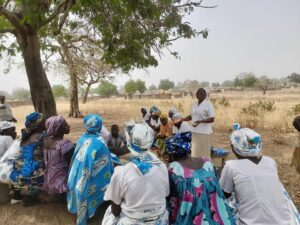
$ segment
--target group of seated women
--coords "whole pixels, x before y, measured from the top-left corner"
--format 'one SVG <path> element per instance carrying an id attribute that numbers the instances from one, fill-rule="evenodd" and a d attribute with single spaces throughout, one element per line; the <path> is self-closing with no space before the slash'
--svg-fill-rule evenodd
<path id="1" fill-rule="evenodd" d="M 237 159 L 227 161 L 225 165 L 220 178 L 216 175 L 214 166 L 209 157 L 191 158 L 191 132 L 182 132 L 165 139 L 163 143 L 169 158 L 169 165 L 164 164 L 157 155 L 152 152 L 154 140 L 162 130 L 155 130 L 145 122 L 140 123 L 128 122 L 125 127 L 126 145 L 131 157 L 127 163 L 121 165 L 115 163 L 105 141 L 101 136 L 103 119 L 99 115 L 90 114 L 83 118 L 83 125 L 86 131 L 78 140 L 75 146 L 63 136 L 70 132 L 70 128 L 63 116 L 55 116 L 45 120 L 42 114 L 35 112 L 27 116 L 24 129 L 20 139 L 15 141 L 2 156 L 0 160 L 0 182 L 8 183 L 13 186 L 14 199 L 21 199 L 25 206 L 46 200 L 40 196 L 48 196 L 50 200 L 67 198 L 67 207 L 70 212 L 77 215 L 77 225 L 86 225 L 89 219 L 95 215 L 97 208 L 105 202 L 110 202 L 102 221 L 103 225 L 219 225 L 232 225 L 236 224 L 245 225 L 300 225 L 300 216 L 280 181 L 277 172 L 275 160 L 261 154 L 261 136 L 253 130 L 237 127 L 231 135 L 230 142 Z M 8 128 L 0 124 L 0 135 Z M 12 124 L 5 126 L 11 128 Z"/>

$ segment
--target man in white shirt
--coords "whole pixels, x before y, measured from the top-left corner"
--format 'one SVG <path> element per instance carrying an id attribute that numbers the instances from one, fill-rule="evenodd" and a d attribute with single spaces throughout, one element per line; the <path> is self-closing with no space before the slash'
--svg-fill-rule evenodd
<path id="1" fill-rule="evenodd" d="M 16 137 L 15 127 L 13 123 L 6 121 L 1 121 L 0 124 L 0 158 L 2 157 L 13 142 L 13 141 Z"/>
<path id="2" fill-rule="evenodd" d="M 205 89 L 199 88 L 196 94 L 198 101 L 192 105 L 191 114 L 182 120 L 185 121 L 191 121 L 191 119 L 193 123 L 192 132 L 192 157 L 210 157 L 211 141 L 211 134 L 213 133 L 212 129 L 212 125 L 215 116 L 213 107 L 211 103 L 206 100 L 207 96 Z"/>
<path id="3" fill-rule="evenodd" d="M 0 121 L 4 121 L 17 122 L 17 121 L 13 116 L 11 108 L 11 106 L 5 102 L 5 96 L 0 96 Z"/>
<path id="4" fill-rule="evenodd" d="M 185 133 L 186 132 L 191 132 L 191 126 L 186 122 L 182 121 L 183 117 L 181 113 L 175 113 L 172 117 L 173 126 L 172 131 L 173 134 Z"/>

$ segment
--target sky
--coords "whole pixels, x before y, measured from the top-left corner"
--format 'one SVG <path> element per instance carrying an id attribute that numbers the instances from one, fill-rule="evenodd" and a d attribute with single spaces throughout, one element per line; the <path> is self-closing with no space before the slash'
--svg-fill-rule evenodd
<path id="1" fill-rule="evenodd" d="M 197 38 L 186 40 L 179 40 L 174 43 L 172 49 L 179 52 L 180 59 L 177 59 L 165 51 L 164 57 L 160 58 L 158 67 L 153 67 L 143 70 L 134 70 L 129 75 L 119 75 L 115 82 L 118 85 L 122 85 L 131 78 L 144 80 L 149 87 L 152 84 L 157 85 L 161 79 L 168 78 L 176 82 L 182 81 L 188 79 L 193 79 L 201 81 L 220 82 L 225 80 L 232 79 L 241 72 L 252 72 L 258 76 L 267 75 L 273 78 L 279 78 L 284 77 L 294 72 L 300 72 L 300 0 L 203 0 L 204 4 L 209 5 L 218 5 L 213 9 L 198 9 L 190 16 L 185 20 L 190 22 L 196 28 L 201 30 L 206 28 L 210 31 L 207 39 Z M 28 88 L 28 82 L 24 68 L 21 62 L 15 65 L 9 74 L 4 75 L 1 70 L 6 62 L 4 61 L 0 62 L 0 90 L 11 91 L 15 88 L 20 87 Z M 50 72 L 47 74 L 52 85 L 60 83 L 64 81 L 58 73 Z"/>

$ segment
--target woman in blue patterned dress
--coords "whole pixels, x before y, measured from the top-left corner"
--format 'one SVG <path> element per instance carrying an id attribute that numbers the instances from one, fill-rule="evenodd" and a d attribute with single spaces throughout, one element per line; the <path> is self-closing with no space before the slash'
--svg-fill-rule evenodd
<path id="1" fill-rule="evenodd" d="M 91 114 L 83 118 L 84 126 L 87 132 L 82 135 L 77 143 L 72 160 L 73 161 L 68 178 L 68 210 L 72 213 L 77 214 L 77 225 L 86 225 L 88 219 L 92 217 L 95 213 L 97 208 L 105 201 L 103 199 L 104 193 L 113 173 L 113 165 L 111 159 L 110 153 L 103 140 L 100 136 L 100 132 L 102 128 L 102 119 L 99 115 Z"/>
<path id="2" fill-rule="evenodd" d="M 186 132 L 175 135 L 166 141 L 166 147 L 169 154 L 171 163 L 168 166 L 170 182 L 169 210 L 170 212 L 169 221 L 171 225 L 234 225 L 236 224 L 230 209 L 226 201 L 222 190 L 219 184 L 213 165 L 209 159 L 204 157 L 198 158 L 193 158 L 190 156 L 191 148 L 191 132 Z"/>

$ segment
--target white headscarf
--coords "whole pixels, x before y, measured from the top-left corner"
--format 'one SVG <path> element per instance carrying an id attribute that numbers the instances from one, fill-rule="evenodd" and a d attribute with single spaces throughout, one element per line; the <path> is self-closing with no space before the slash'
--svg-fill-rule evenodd
<path id="1" fill-rule="evenodd" d="M 4 131 L 5 130 L 11 128 L 16 126 L 11 122 L 5 121 L 1 121 L 0 124 L 0 132 Z"/>

